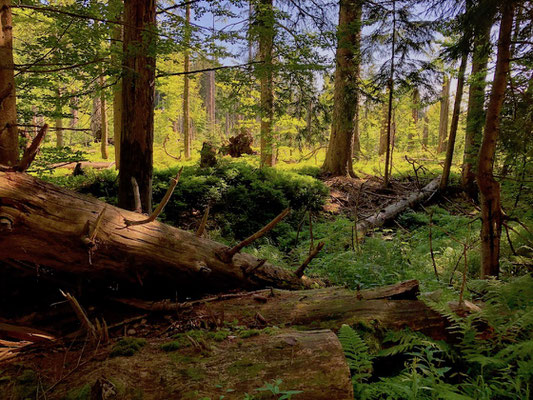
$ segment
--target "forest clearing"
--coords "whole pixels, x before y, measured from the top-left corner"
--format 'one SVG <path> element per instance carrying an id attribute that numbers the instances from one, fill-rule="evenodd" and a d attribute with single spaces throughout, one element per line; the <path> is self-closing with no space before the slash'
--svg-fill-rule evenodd
<path id="1" fill-rule="evenodd" d="M 526 0 L 214 0 L 106 0 L 23 1 L 0 0 L 0 387 L 0 399 L 122 400 L 453 399 L 532 399 L 533 385 L 533 2 Z"/>

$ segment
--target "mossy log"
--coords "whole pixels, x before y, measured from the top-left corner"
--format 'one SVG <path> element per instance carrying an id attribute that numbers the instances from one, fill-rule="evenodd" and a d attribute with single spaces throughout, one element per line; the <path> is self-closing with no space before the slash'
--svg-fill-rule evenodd
<path id="1" fill-rule="evenodd" d="M 415 279 L 397 284 L 369 290 L 353 291 L 345 288 L 333 287 L 301 291 L 273 290 L 261 290 L 250 294 L 228 295 L 185 303 L 149 303 L 132 299 L 124 299 L 120 302 L 145 310 L 177 313 L 177 320 L 186 325 L 187 321 L 202 322 L 206 327 L 228 323 L 238 319 L 240 324 L 248 326 L 297 326 L 301 329 L 329 328 L 337 331 L 343 324 L 354 325 L 360 323 L 372 329 L 400 329 L 407 328 L 424 333 L 436 339 L 447 339 L 449 335 L 446 328 L 450 325 L 447 319 L 427 306 L 423 301 L 417 299 L 418 283 Z"/>
<path id="2" fill-rule="evenodd" d="M 91 399 L 115 398 L 115 396 L 98 397 L 102 386 L 106 387 L 108 394 L 122 394 L 116 398 L 153 400 L 170 399 L 226 399 L 242 400 L 247 393 L 255 399 L 273 399 L 272 391 L 257 391 L 267 384 L 272 384 L 282 391 L 298 391 L 291 398 L 295 400 L 353 400 L 353 390 L 348 366 L 338 339 L 331 330 L 321 330 L 302 332 L 291 329 L 270 331 L 257 331 L 253 336 L 241 337 L 230 336 L 218 341 L 208 337 L 186 340 L 182 346 L 168 347 L 169 339 L 149 339 L 126 356 L 107 357 L 112 346 L 102 350 L 92 360 L 85 356 L 80 367 L 76 369 L 78 352 L 72 350 L 68 360 L 73 360 L 66 369 L 61 368 L 67 355 L 62 352 L 52 353 L 45 359 L 41 357 L 25 361 L 25 370 L 30 368 L 40 376 L 40 391 L 45 393 L 47 399 L 86 398 L 78 395 L 83 391 L 91 393 Z M 13 379 L 14 385 L 0 385 L 0 398 L 12 398 L 13 391 L 20 389 L 20 380 Z M 24 369 L 18 364 L 7 367 L 6 375 L 17 376 Z M 57 365 L 56 376 L 50 365 Z"/>
<path id="3" fill-rule="evenodd" d="M 270 286 L 293 289 L 309 287 L 317 283 L 306 277 L 299 278 L 294 273 L 244 253 L 237 253 L 229 260 L 223 261 L 221 257 L 228 249 L 222 244 L 156 221 L 140 225 L 127 225 L 126 221 L 144 220 L 146 216 L 108 205 L 96 199 L 44 182 L 27 174 L 0 171 L 0 261 L 13 261 L 30 263 L 51 268 L 58 272 L 86 278 L 93 282 L 134 284 L 137 288 L 174 288 L 181 294 L 198 294 L 239 288 L 246 289 L 257 289 Z"/>

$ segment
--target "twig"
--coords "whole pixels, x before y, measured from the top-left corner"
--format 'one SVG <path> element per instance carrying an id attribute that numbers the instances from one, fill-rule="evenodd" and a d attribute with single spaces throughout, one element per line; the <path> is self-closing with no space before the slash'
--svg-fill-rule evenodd
<path id="1" fill-rule="evenodd" d="M 308 256 L 306 259 L 297 270 L 295 273 L 297 277 L 301 278 L 303 275 L 305 270 L 309 264 L 318 254 L 325 244 L 324 242 L 319 242 L 318 244 Z"/>
<path id="2" fill-rule="evenodd" d="M 259 260 L 258 264 L 254 266 L 250 267 L 249 268 L 245 270 L 245 274 L 248 275 L 252 274 L 254 272 L 265 264 L 267 260 L 266 259 L 263 259 Z"/>
<path id="3" fill-rule="evenodd" d="M 41 144 L 47 132 L 48 128 L 48 124 L 44 124 L 36 136 L 31 143 L 31 145 L 26 149 L 22 158 L 18 165 L 14 167 L 14 170 L 18 172 L 25 172 L 33 161 L 39 150 Z"/>
<path id="4" fill-rule="evenodd" d="M 142 213 L 142 208 L 140 196 L 140 190 L 137 182 L 135 178 L 132 175 L 131 179 L 134 201 L 134 211 L 137 213 Z"/>
<path id="5" fill-rule="evenodd" d="M 451 274 L 449 282 L 449 286 L 452 286 L 454 276 L 460 262 L 463 256 L 463 254 L 462 253 L 456 262 L 456 263 Z"/>
<path id="6" fill-rule="evenodd" d="M 125 219 L 126 226 L 131 226 L 140 225 L 152 222 L 159 216 L 168 202 L 174 190 L 180 179 L 183 170 L 183 166 L 179 171 L 176 177 L 172 179 L 171 183 L 166 193 L 161 202 L 151 215 L 147 218 L 143 220 L 137 221 L 133 221 Z"/>
<path id="7" fill-rule="evenodd" d="M 210 210 L 210 205 L 208 205 L 205 210 L 202 219 L 198 228 L 195 234 L 197 237 L 201 237 L 203 234 L 205 230 L 209 214 Z"/>
<path id="8" fill-rule="evenodd" d="M 97 233 L 100 227 L 105 212 L 107 207 L 107 205 L 105 205 L 100 213 L 97 218 L 95 224 L 95 226 L 92 233 L 89 238 L 90 242 L 94 243 L 94 241 L 97 235 Z"/>
<path id="9" fill-rule="evenodd" d="M 283 218 L 289 214 L 290 208 L 284 210 L 269 223 L 258 231 L 252 235 L 245 239 L 235 246 L 230 249 L 222 251 L 217 253 L 218 257 L 223 261 L 228 263 L 232 261 L 233 256 L 246 246 L 252 243 L 263 236 L 275 227 Z"/>

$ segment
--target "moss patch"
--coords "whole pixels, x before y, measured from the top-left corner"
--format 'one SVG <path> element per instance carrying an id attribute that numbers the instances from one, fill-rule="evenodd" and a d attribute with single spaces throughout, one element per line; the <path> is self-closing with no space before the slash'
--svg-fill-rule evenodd
<path id="1" fill-rule="evenodd" d="M 144 346 L 146 345 L 146 340 L 141 338 L 125 337 L 115 344 L 112 349 L 110 355 L 111 357 L 124 356 L 133 356 L 137 352 Z"/>

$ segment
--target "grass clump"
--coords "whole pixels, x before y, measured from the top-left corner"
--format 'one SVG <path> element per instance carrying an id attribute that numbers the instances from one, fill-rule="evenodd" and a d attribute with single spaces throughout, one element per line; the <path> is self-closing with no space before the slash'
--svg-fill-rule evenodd
<path id="1" fill-rule="evenodd" d="M 114 345 L 111 351 L 110 355 L 111 357 L 126 356 L 131 356 L 138 352 L 142 347 L 146 345 L 146 340 L 142 338 L 124 337 L 118 342 Z"/>

